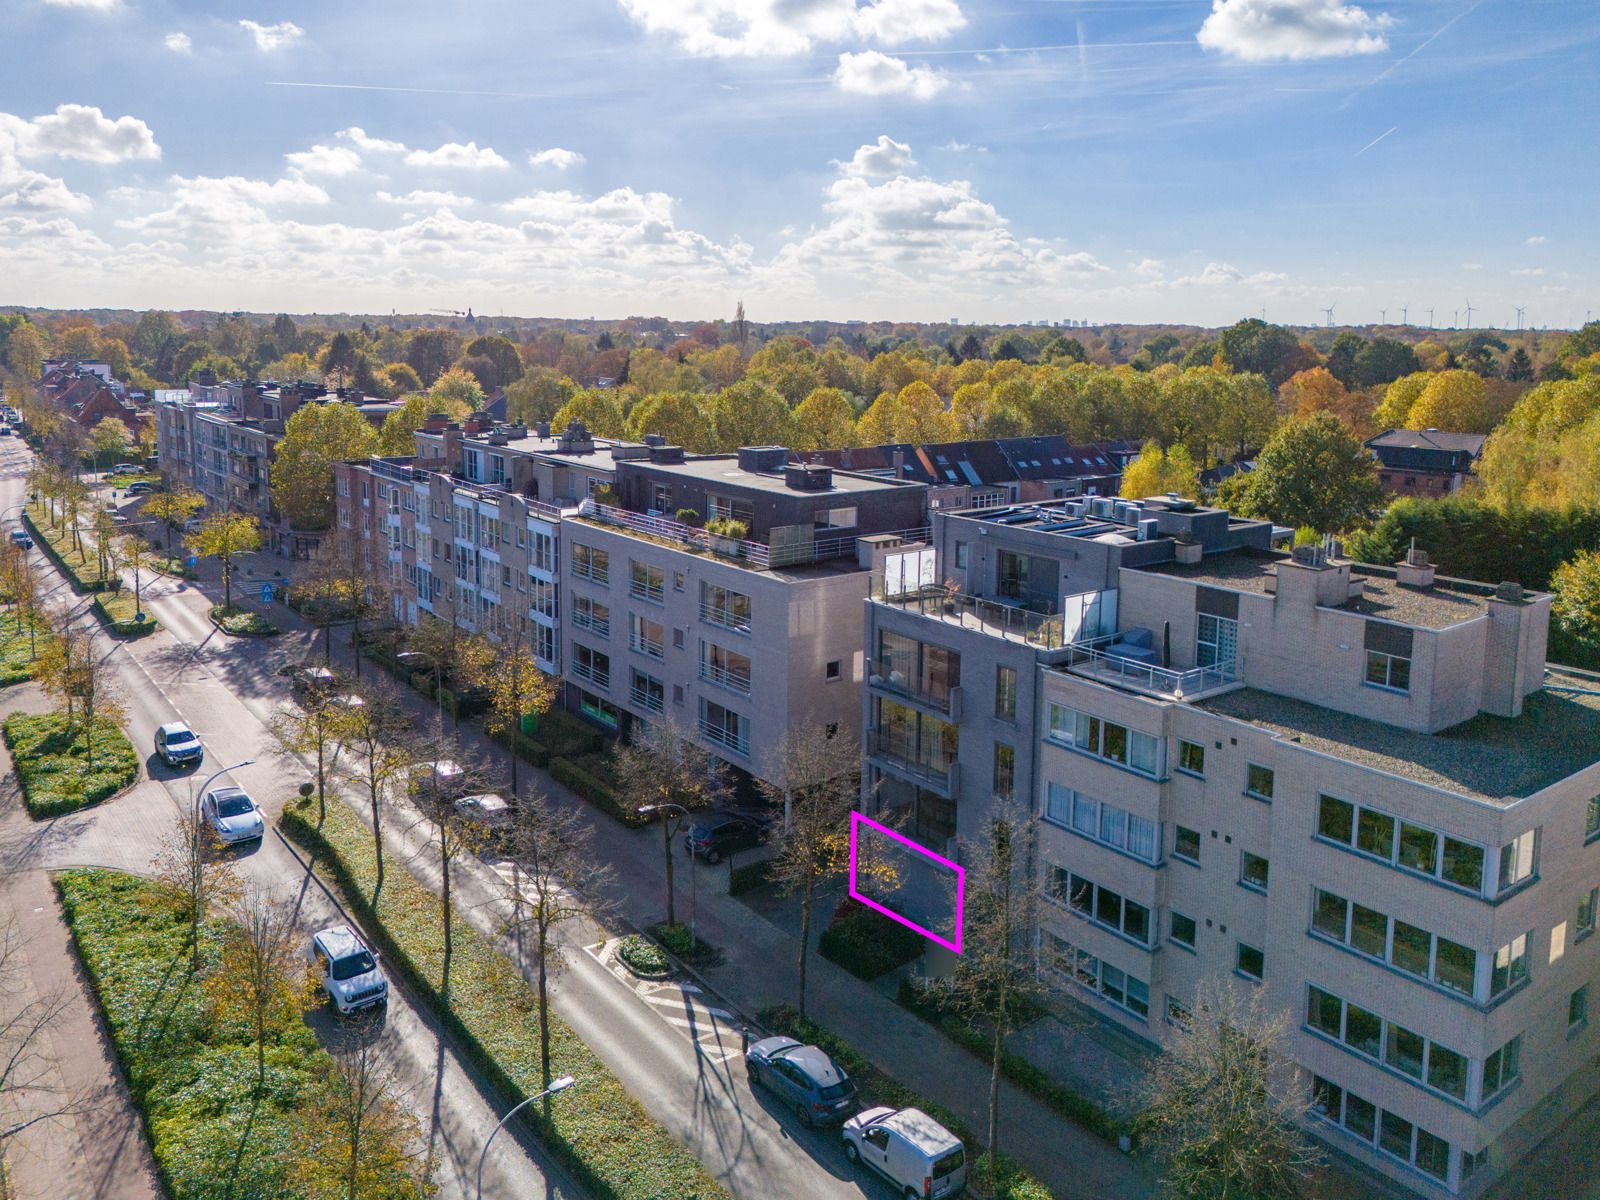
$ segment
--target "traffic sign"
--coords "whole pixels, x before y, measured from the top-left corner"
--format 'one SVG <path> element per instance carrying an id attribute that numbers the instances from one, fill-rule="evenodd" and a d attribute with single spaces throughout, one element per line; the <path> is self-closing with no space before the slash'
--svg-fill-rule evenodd
<path id="1" fill-rule="evenodd" d="M 261 599 L 263 603 L 269 604 L 273 602 L 274 596 L 273 584 L 269 583 L 263 583 L 261 589 Z"/>

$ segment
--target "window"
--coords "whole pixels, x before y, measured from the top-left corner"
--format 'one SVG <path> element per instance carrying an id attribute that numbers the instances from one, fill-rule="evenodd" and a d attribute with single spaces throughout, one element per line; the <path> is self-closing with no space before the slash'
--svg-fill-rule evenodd
<path id="1" fill-rule="evenodd" d="M 1502 892 L 1533 876 L 1535 865 L 1536 830 L 1529 830 L 1511 843 L 1501 848 L 1499 863 L 1498 888 Z"/>
<path id="2" fill-rule="evenodd" d="M 1404 693 L 1409 691 L 1409 679 L 1411 662 L 1409 658 L 1372 650 L 1367 650 L 1366 655 L 1365 684 Z"/>
<path id="3" fill-rule="evenodd" d="M 1355 812 L 1355 806 L 1348 802 L 1325 795 L 1321 795 L 1319 805 L 1318 835 L 1349 845 L 1353 839 Z"/>
<path id="4" fill-rule="evenodd" d="M 1178 944 L 1191 949 L 1195 948 L 1197 933 L 1197 924 L 1194 919 L 1172 910 L 1170 914 L 1170 934 L 1171 940 Z"/>
<path id="5" fill-rule="evenodd" d="M 1589 799 L 1586 806 L 1584 835 L 1586 843 L 1600 837 L 1600 795 Z"/>
<path id="6" fill-rule="evenodd" d="M 1400 826 L 1398 860 L 1400 866 L 1432 875 L 1437 874 L 1440 835 L 1429 829 L 1401 822 Z"/>
<path id="7" fill-rule="evenodd" d="M 1052 702 L 1050 706 L 1050 737 L 1057 742 L 1150 776 L 1156 776 L 1159 771 L 1159 739 Z"/>
<path id="8" fill-rule="evenodd" d="M 1167 998 L 1166 1015 L 1169 1023 L 1182 1027 L 1187 1028 L 1192 1014 L 1187 1006 L 1175 997 L 1169 994 Z"/>
<path id="9" fill-rule="evenodd" d="M 632 673 L 632 683 L 630 691 L 630 699 L 634 706 L 658 714 L 664 711 L 665 699 L 664 686 L 661 681 L 634 669 Z"/>
<path id="10" fill-rule="evenodd" d="M 843 529 L 854 529 L 858 523 L 858 512 L 855 506 L 829 508 L 814 511 L 814 530 Z"/>
<path id="11" fill-rule="evenodd" d="M 1396 822 L 1393 817 L 1363 807 L 1360 813 L 1357 829 L 1357 849 L 1392 862 L 1394 853 L 1394 834 Z"/>
<path id="12" fill-rule="evenodd" d="M 702 582 L 700 586 L 700 620 L 737 632 L 750 633 L 751 603 L 749 596 L 717 585 Z"/>
<path id="13" fill-rule="evenodd" d="M 1531 934 L 1523 934 L 1497 950 L 1492 965 L 1490 983 L 1490 998 L 1496 997 L 1528 979 L 1528 953 Z"/>
<path id="14" fill-rule="evenodd" d="M 1047 789 L 1045 811 L 1045 818 L 1052 823 L 1063 826 L 1070 825 L 1074 792 L 1055 784 L 1050 784 Z"/>
<path id="15" fill-rule="evenodd" d="M 1477 893 L 1483 893 L 1485 849 L 1364 807 L 1324 794 L 1319 799 L 1317 836 L 1355 849 L 1401 867 Z"/>
<path id="16" fill-rule="evenodd" d="M 531 565 L 536 569 L 548 572 L 554 572 L 555 554 L 555 539 L 553 535 L 534 531 L 531 535 Z"/>
<path id="17" fill-rule="evenodd" d="M 674 571 L 674 590 L 677 592 L 684 592 L 686 585 L 686 574 L 682 571 Z"/>
<path id="18" fill-rule="evenodd" d="M 1270 801 L 1272 799 L 1275 779 L 1273 770 L 1256 764 L 1250 764 L 1247 769 L 1246 794 L 1256 798 Z"/>
<path id="19" fill-rule="evenodd" d="M 1247 887 L 1264 893 L 1268 890 L 1269 862 L 1266 858 L 1247 852 L 1241 852 L 1241 860 L 1240 883 Z"/>
<path id="20" fill-rule="evenodd" d="M 913 773 L 936 778 L 942 782 L 948 778 L 949 769 L 957 760 L 959 749 L 959 732 L 957 726 L 885 698 L 876 699 L 877 720 L 872 752 L 895 761 Z"/>
<path id="21" fill-rule="evenodd" d="M 1053 891 L 1057 901 L 1064 899 L 1073 912 L 1132 939 L 1143 946 L 1148 946 L 1151 938 L 1150 909 L 1084 877 L 1055 865 L 1052 869 Z"/>
<path id="22" fill-rule="evenodd" d="M 1594 931 L 1597 895 L 1597 889 L 1591 889 L 1578 900 L 1576 919 L 1574 923 L 1574 942 Z"/>
<path id="23" fill-rule="evenodd" d="M 1198 865 L 1200 852 L 1200 835 L 1198 831 L 1179 825 L 1174 825 L 1174 835 L 1173 856 Z"/>
<path id="24" fill-rule="evenodd" d="M 1192 742 L 1179 740 L 1179 769 L 1198 776 L 1204 776 L 1204 765 L 1205 751 L 1203 745 Z"/>
<path id="25" fill-rule="evenodd" d="M 577 676 L 602 687 L 608 687 L 610 680 L 610 661 L 608 655 L 581 644 L 574 643 L 573 671 Z"/>
<path id="26" fill-rule="evenodd" d="M 629 614 L 630 650 L 661 660 L 664 656 L 664 627 L 661 623 L 647 619 L 638 614 Z"/>
<path id="27" fill-rule="evenodd" d="M 530 590 L 530 606 L 535 612 L 553 619 L 557 614 L 556 600 L 556 584 L 548 580 L 532 579 Z"/>
<path id="28" fill-rule="evenodd" d="M 1396 919 L 1393 923 L 1392 932 L 1391 961 L 1399 969 L 1425 978 L 1428 974 L 1432 948 L 1432 935 L 1424 930 Z"/>
<path id="29" fill-rule="evenodd" d="M 1588 985 L 1584 984 L 1570 994 L 1568 1012 L 1568 1030 L 1587 1023 L 1587 1007 Z"/>
<path id="30" fill-rule="evenodd" d="M 995 703 L 995 717 L 1007 720 L 1015 720 L 1017 712 L 1017 673 L 1014 668 L 1006 666 L 998 666 L 996 674 Z"/>
<path id="31" fill-rule="evenodd" d="M 706 739 L 717 745 L 741 755 L 749 755 L 749 720 L 742 715 L 708 700 L 701 700 L 700 731 Z"/>
<path id="32" fill-rule="evenodd" d="M 610 627 L 608 605 L 588 597 L 579 596 L 573 598 L 572 623 L 577 627 L 586 629 L 602 637 L 609 637 Z"/>
<path id="33" fill-rule="evenodd" d="M 825 666 L 825 677 L 828 681 L 841 679 L 841 660 L 829 660 Z"/>
<path id="34" fill-rule="evenodd" d="M 1015 798 L 1015 752 L 1013 747 L 997 741 L 994 745 L 993 760 L 993 795 L 997 801 L 1009 802 Z"/>
<path id="35" fill-rule="evenodd" d="M 1471 997 L 1475 991 L 1477 952 L 1451 941 L 1321 889 L 1313 891 L 1311 926 L 1313 934 L 1325 937 L 1454 992 Z"/>
<path id="36" fill-rule="evenodd" d="M 1051 782 L 1047 787 L 1046 818 L 1071 829 L 1082 836 L 1127 853 L 1146 862 L 1155 863 L 1159 858 L 1159 825 L 1122 809 Z"/>
<path id="37" fill-rule="evenodd" d="M 575 542 L 572 547 L 572 569 L 575 576 L 599 583 L 609 583 L 609 554 L 606 550 L 595 548 Z"/>
<path id="38" fill-rule="evenodd" d="M 1485 1102 L 1515 1082 L 1520 1076 L 1520 1035 L 1517 1035 L 1487 1057 L 1484 1062 L 1481 1098 Z"/>
<path id="39" fill-rule="evenodd" d="M 1464 1056 L 1413 1031 L 1383 1019 L 1322 989 L 1312 986 L 1308 988 L 1307 1026 L 1363 1056 L 1381 1062 L 1424 1086 L 1464 1102 L 1467 1093 L 1468 1063 Z"/>
<path id="40" fill-rule="evenodd" d="M 751 687 L 752 660 L 749 656 L 738 653 L 702 639 L 700 643 L 700 657 L 699 674 L 702 679 L 744 694 L 749 694 Z"/>
<path id="41" fill-rule="evenodd" d="M 969 547 L 967 541 L 955 541 L 954 564 L 956 569 L 967 569 L 969 565 Z"/>
<path id="42" fill-rule="evenodd" d="M 1149 1007 L 1148 984 L 1102 961 L 1052 933 L 1046 933 L 1047 965 L 1059 978 L 1075 984 L 1111 1003 L 1130 1012 L 1142 1020 L 1148 1017 Z"/>
<path id="43" fill-rule="evenodd" d="M 660 567 L 630 560 L 630 597 L 658 604 L 663 603 L 665 582 L 664 570 Z"/>
<path id="44" fill-rule="evenodd" d="M 1236 968 L 1239 973 L 1253 980 L 1260 981 L 1264 975 L 1264 951 L 1241 942 L 1237 944 Z"/>

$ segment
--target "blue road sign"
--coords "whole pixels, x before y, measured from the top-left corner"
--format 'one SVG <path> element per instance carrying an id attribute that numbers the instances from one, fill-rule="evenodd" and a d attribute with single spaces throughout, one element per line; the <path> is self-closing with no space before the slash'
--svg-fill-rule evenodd
<path id="1" fill-rule="evenodd" d="M 261 588 L 261 599 L 263 603 L 269 604 L 273 602 L 274 596 L 274 591 L 272 583 L 264 583 Z"/>
<path id="2" fill-rule="evenodd" d="M 186 559 L 186 566 L 192 568 L 196 566 L 198 562 L 198 557 L 191 555 Z"/>

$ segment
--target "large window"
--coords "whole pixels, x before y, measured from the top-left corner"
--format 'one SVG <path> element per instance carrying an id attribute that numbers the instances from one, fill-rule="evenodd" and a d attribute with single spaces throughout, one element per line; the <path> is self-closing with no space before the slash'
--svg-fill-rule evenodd
<path id="1" fill-rule="evenodd" d="M 1240 883 L 1247 888 L 1264 893 L 1268 891 L 1270 866 L 1267 858 L 1246 851 L 1241 853 Z"/>
<path id="2" fill-rule="evenodd" d="M 660 567 L 630 559 L 630 597 L 658 604 L 663 603 L 665 578 L 664 570 Z"/>
<path id="3" fill-rule="evenodd" d="M 1160 739 L 1152 736 L 1052 702 L 1050 708 L 1050 738 L 1059 743 L 1150 776 L 1159 775 Z"/>
<path id="4" fill-rule="evenodd" d="M 957 759 L 959 744 L 958 726 L 884 698 L 876 700 L 878 719 L 873 747 L 875 753 L 889 758 L 915 773 L 943 780 Z"/>
<path id="5" fill-rule="evenodd" d="M 995 716 L 1005 720 L 1015 720 L 1017 713 L 1017 673 L 1014 668 L 1002 665 L 997 667 L 995 701 Z"/>
<path id="6" fill-rule="evenodd" d="M 1490 983 L 1490 997 L 1494 998 L 1524 982 L 1529 976 L 1529 949 L 1531 933 L 1519 936 L 1496 951 L 1491 970 Z"/>
<path id="7" fill-rule="evenodd" d="M 1056 899 L 1067 904 L 1073 912 L 1131 939 L 1143 946 L 1149 946 L 1153 931 L 1150 908 L 1056 865 L 1052 870 L 1052 884 Z"/>
<path id="8" fill-rule="evenodd" d="M 573 643 L 573 671 L 578 677 L 601 687 L 610 687 L 610 660 L 609 655 L 579 643 Z"/>
<path id="9" fill-rule="evenodd" d="M 699 673 L 701 678 L 743 694 L 749 694 L 751 689 L 751 660 L 749 656 L 732 651 L 702 639 L 700 643 Z"/>
<path id="10" fill-rule="evenodd" d="M 1365 681 L 1368 685 L 1404 693 L 1409 691 L 1411 660 L 1406 657 L 1369 650 L 1366 653 Z"/>
<path id="11" fill-rule="evenodd" d="M 1239 941 L 1236 951 L 1236 969 L 1238 973 L 1254 981 L 1261 981 L 1264 977 L 1264 950 Z"/>
<path id="12" fill-rule="evenodd" d="M 1531 877 L 1535 870 L 1536 846 L 1536 830 L 1529 830 L 1501 848 L 1499 860 L 1498 887 L 1502 892 L 1521 883 Z"/>
<path id="13" fill-rule="evenodd" d="M 555 538 L 551 534 L 535 531 L 531 534 L 531 566 L 539 570 L 553 573 L 555 569 Z"/>
<path id="14" fill-rule="evenodd" d="M 1317 837 L 1346 846 L 1394 865 L 1479 894 L 1483 893 L 1486 849 L 1397 818 L 1388 814 L 1324 794 L 1319 799 Z M 1529 833 L 1529 860 L 1531 869 L 1531 837 Z"/>
<path id="15" fill-rule="evenodd" d="M 956 834 L 956 805 L 954 801 L 888 773 L 874 770 L 875 793 L 881 807 L 889 812 L 904 815 L 903 831 L 916 842 L 942 851 Z"/>
<path id="16" fill-rule="evenodd" d="M 700 726 L 701 734 L 714 744 L 741 755 L 749 755 L 749 720 L 742 715 L 708 700 L 701 700 Z"/>
<path id="17" fill-rule="evenodd" d="M 1441 1182 L 1448 1182 L 1451 1146 L 1440 1138 L 1321 1077 L 1312 1076 L 1313 1111 L 1332 1124 L 1339 1126 L 1371 1145 Z"/>
<path id="18" fill-rule="evenodd" d="M 1466 997 L 1476 995 L 1477 951 L 1324 890 L 1313 889 L 1312 932 Z"/>
<path id="19" fill-rule="evenodd" d="M 877 685 L 943 708 L 948 708 L 950 691 L 960 684 L 960 654 L 940 646 L 923 643 L 886 630 L 880 630 L 875 663 L 872 672 Z"/>
<path id="20" fill-rule="evenodd" d="M 1307 1025 L 1323 1035 L 1342 1044 L 1357 1054 L 1381 1062 L 1411 1079 L 1417 1084 L 1464 1102 L 1467 1095 L 1467 1062 L 1463 1056 L 1413 1031 L 1394 1023 L 1313 985 L 1308 987 Z"/>
<path id="21" fill-rule="evenodd" d="M 1092 798 L 1051 781 L 1047 788 L 1047 819 L 1068 827 L 1083 836 L 1127 853 L 1146 862 L 1158 862 L 1160 851 L 1159 825 L 1116 806 Z"/>
<path id="22" fill-rule="evenodd" d="M 576 627 L 588 630 L 600 637 L 610 637 L 609 605 L 585 596 L 575 596 L 573 600 L 572 621 Z"/>
<path id="23" fill-rule="evenodd" d="M 572 546 L 572 571 L 575 576 L 604 584 L 609 582 L 609 551 L 574 542 Z"/>
<path id="24" fill-rule="evenodd" d="M 718 585 L 702 582 L 700 586 L 700 616 L 703 621 L 741 633 L 749 633 L 752 610 L 750 596 Z"/>
<path id="25" fill-rule="evenodd" d="M 1046 933 L 1047 965 L 1058 976 L 1143 1019 L 1147 1019 L 1149 1011 L 1148 984 L 1101 960 L 1052 933 Z"/>
<path id="26" fill-rule="evenodd" d="M 1520 1078 L 1520 1051 L 1521 1035 L 1517 1035 L 1488 1056 L 1484 1062 L 1481 1092 L 1481 1101 L 1486 1102 Z"/>
<path id="27" fill-rule="evenodd" d="M 636 707 L 655 714 L 663 713 L 665 702 L 665 693 L 662 681 L 633 669 L 630 696 L 631 703 Z"/>
<path id="28" fill-rule="evenodd" d="M 638 614 L 629 614 L 630 647 L 633 651 L 659 660 L 664 657 L 664 627 L 662 623 L 650 620 Z"/>

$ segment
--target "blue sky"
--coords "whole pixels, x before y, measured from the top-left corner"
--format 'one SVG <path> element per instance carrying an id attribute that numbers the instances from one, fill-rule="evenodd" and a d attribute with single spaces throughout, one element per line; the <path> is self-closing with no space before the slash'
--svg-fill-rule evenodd
<path id="1" fill-rule="evenodd" d="M 1338 322 L 1425 321 L 1489 323 L 1571 326 L 1600 304 L 1599 7 L 1588 0 L 582 0 L 479 0 L 470 6 L 393 0 L 5 0 L 0 22 L 0 303 L 309 311 L 473 309 L 531 316 L 726 316 L 741 297 L 754 318 L 1171 321 L 1217 324 L 1260 312 L 1285 323 L 1319 322 L 1331 303 Z"/>

